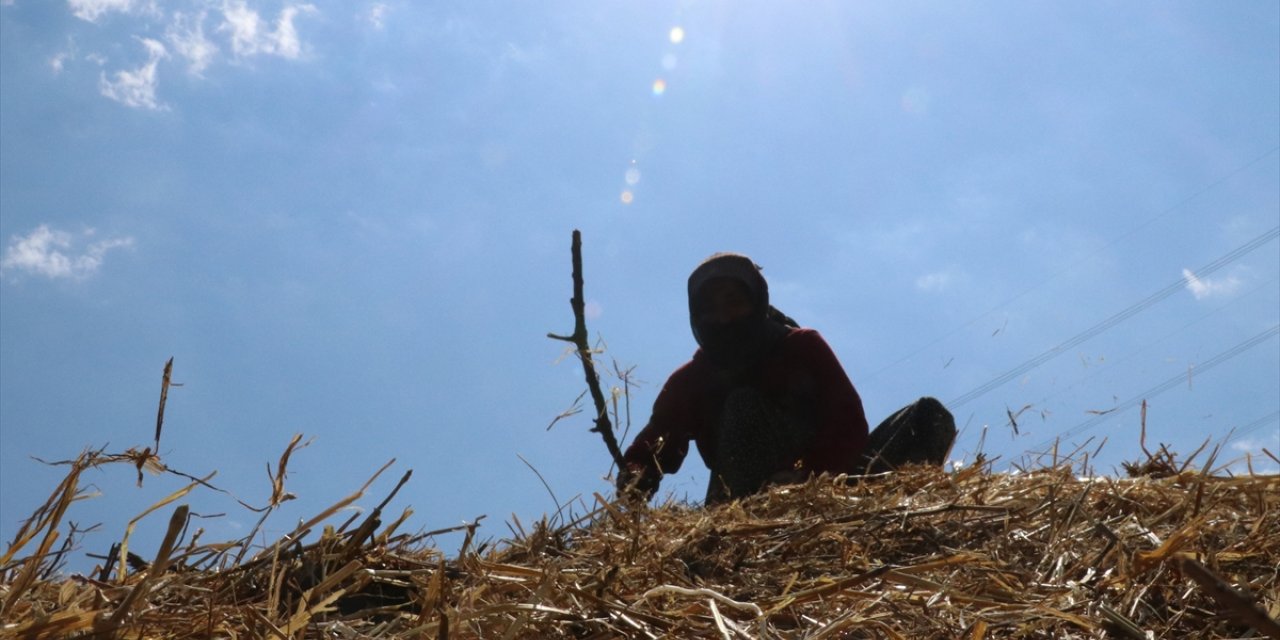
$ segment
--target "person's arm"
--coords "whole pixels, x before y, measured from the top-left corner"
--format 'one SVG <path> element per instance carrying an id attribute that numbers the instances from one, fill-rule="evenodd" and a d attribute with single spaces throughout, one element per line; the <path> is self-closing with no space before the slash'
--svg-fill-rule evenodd
<path id="1" fill-rule="evenodd" d="M 806 470 L 812 473 L 841 473 L 851 471 L 856 460 L 866 447 L 868 435 L 868 425 L 860 397 L 831 348 L 816 331 L 805 331 L 803 335 L 796 336 L 801 342 L 802 357 L 811 369 L 815 383 L 815 398 L 817 402 L 817 431 L 813 444 L 803 459 Z"/>
<path id="2" fill-rule="evenodd" d="M 672 375 L 658 395 L 649 421 L 626 450 L 623 457 L 623 468 L 619 470 L 618 489 L 640 492 L 646 500 L 657 491 L 662 474 L 677 472 L 688 452 L 691 436 L 689 428 L 690 413 L 687 364 Z"/>

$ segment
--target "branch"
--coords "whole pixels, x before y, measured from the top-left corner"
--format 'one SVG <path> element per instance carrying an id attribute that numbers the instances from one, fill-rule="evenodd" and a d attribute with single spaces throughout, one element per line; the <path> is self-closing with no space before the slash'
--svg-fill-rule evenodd
<path id="1" fill-rule="evenodd" d="M 606 400 L 600 388 L 588 340 L 588 333 L 585 321 L 585 304 L 583 294 L 581 243 L 581 231 L 574 229 L 572 236 L 572 274 L 574 294 L 570 301 L 575 317 L 574 332 L 569 337 L 549 333 L 547 337 L 571 343 L 575 346 L 583 366 L 585 378 L 596 409 L 595 427 L 590 430 L 600 433 L 613 460 L 620 468 L 622 464 L 622 455 L 608 418 Z"/>

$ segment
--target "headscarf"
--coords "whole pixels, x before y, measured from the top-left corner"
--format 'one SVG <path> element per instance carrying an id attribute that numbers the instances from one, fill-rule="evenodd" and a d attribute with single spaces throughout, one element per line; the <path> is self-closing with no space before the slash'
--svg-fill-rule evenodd
<path id="1" fill-rule="evenodd" d="M 688 290 L 690 322 L 694 337 L 705 355 L 720 368 L 732 371 L 739 371 L 753 364 L 769 352 L 788 331 L 788 327 L 797 326 L 795 321 L 770 306 L 768 285 L 758 266 L 745 255 L 727 252 L 714 254 L 701 263 L 688 278 Z M 729 278 L 745 285 L 752 304 L 752 313 L 748 317 L 727 323 L 699 322 L 697 311 L 697 299 L 703 287 L 715 278 Z"/>

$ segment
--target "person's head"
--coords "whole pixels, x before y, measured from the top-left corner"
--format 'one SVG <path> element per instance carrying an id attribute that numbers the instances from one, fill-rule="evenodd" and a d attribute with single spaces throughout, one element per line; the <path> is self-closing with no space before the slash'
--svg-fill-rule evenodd
<path id="1" fill-rule="evenodd" d="M 738 279 L 726 276 L 718 276 L 706 281 L 699 289 L 692 301 L 691 308 L 695 321 L 699 324 L 724 324 L 745 319 L 752 315 L 755 308 L 752 292 L 746 284 Z"/>
<path id="2" fill-rule="evenodd" d="M 695 339 L 708 357 L 718 364 L 729 367 L 742 366 L 764 351 L 773 332 L 768 331 L 767 313 L 769 309 L 768 286 L 757 265 L 745 255 L 730 253 L 717 253 L 700 264 L 689 277 L 688 286 L 690 321 Z"/>

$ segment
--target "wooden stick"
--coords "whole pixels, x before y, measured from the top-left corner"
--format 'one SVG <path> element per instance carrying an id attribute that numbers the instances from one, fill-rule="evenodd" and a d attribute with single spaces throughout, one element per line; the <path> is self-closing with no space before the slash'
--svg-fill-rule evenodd
<path id="1" fill-rule="evenodd" d="M 622 456 L 607 413 L 607 405 L 599 384 L 599 378 L 595 370 L 588 339 L 588 333 L 585 321 L 585 305 L 583 294 L 581 243 L 581 231 L 574 229 L 572 236 L 572 274 L 574 294 L 570 301 L 575 317 L 575 327 L 572 336 L 562 336 L 549 333 L 548 337 L 574 344 L 583 366 L 585 376 L 596 410 L 595 426 L 590 430 L 600 433 L 613 460 L 618 466 L 622 467 Z"/>

